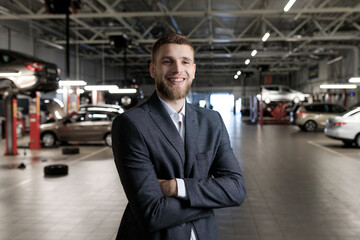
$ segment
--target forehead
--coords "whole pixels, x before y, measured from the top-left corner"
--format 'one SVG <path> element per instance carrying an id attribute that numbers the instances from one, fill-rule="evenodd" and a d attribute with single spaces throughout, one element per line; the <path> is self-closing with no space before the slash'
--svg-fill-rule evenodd
<path id="1" fill-rule="evenodd" d="M 193 59 L 194 57 L 194 52 L 192 48 L 188 45 L 182 44 L 174 44 L 170 43 L 172 44 L 165 44 L 161 46 L 158 50 L 156 54 L 156 58 L 159 59 L 166 57 L 179 58 L 184 58 Z"/>

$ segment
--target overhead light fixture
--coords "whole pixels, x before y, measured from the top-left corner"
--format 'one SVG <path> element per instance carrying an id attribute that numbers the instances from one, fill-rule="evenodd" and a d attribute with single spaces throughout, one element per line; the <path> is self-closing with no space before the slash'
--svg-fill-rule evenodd
<path id="1" fill-rule="evenodd" d="M 268 31 L 267 34 L 266 32 L 262 38 L 263 43 L 264 42 L 268 40 L 267 39 L 270 37 L 270 33 Z"/>
<path id="2" fill-rule="evenodd" d="M 84 87 L 85 90 L 90 91 L 94 90 L 101 91 L 108 91 L 116 89 L 118 89 L 118 86 L 116 85 L 88 85 Z"/>
<path id="3" fill-rule="evenodd" d="M 250 59 L 247 59 L 245 62 L 246 66 L 247 65 L 250 63 Z"/>
<path id="4" fill-rule="evenodd" d="M 253 50 L 251 53 L 251 57 L 252 55 L 253 57 L 257 54 L 257 50 Z"/>
<path id="5" fill-rule="evenodd" d="M 87 85 L 87 82 L 86 82 L 82 80 L 61 80 L 59 81 L 59 85 L 60 87 L 67 86 L 83 86 Z"/>
<path id="6" fill-rule="evenodd" d="M 331 60 L 327 61 L 327 65 L 328 65 L 332 64 L 343 59 L 343 56 L 340 56 Z"/>
<path id="7" fill-rule="evenodd" d="M 67 93 L 71 93 L 69 94 L 73 93 L 73 90 L 71 89 L 58 89 L 57 88 L 56 93 L 60 94 Z"/>
<path id="8" fill-rule="evenodd" d="M 283 12 L 288 12 L 293 5 L 296 1 L 297 0 L 289 0 L 289 1 L 286 5 L 283 10 L 285 11 Z"/>
<path id="9" fill-rule="evenodd" d="M 119 89 L 113 89 L 109 90 L 109 93 L 114 94 L 133 94 L 137 92 L 138 91 L 134 88 L 121 88 L 123 89 L 117 88 Z"/>
<path id="10" fill-rule="evenodd" d="M 234 74 L 234 79 L 238 79 L 239 76 L 236 74 L 235 76 Z"/>
<path id="11" fill-rule="evenodd" d="M 360 77 L 353 77 L 349 79 L 349 82 L 352 83 L 360 83 Z"/>
<path id="12" fill-rule="evenodd" d="M 323 84 L 319 86 L 321 87 L 319 88 L 324 89 L 354 89 L 358 87 L 354 84 Z"/>
<path id="13" fill-rule="evenodd" d="M 241 75 L 241 71 L 237 71 L 237 75 Z"/>

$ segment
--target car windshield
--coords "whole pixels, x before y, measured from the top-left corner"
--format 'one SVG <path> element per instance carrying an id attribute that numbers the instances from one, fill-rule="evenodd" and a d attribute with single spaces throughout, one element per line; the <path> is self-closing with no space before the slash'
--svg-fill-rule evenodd
<path id="1" fill-rule="evenodd" d="M 343 117 L 349 117 L 360 113 L 360 107 L 353 109 L 346 112 L 341 116 Z"/>

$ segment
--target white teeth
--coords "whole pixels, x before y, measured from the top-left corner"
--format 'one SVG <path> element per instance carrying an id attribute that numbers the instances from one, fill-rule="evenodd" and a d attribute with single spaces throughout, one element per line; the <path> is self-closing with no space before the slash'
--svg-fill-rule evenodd
<path id="1" fill-rule="evenodd" d="M 183 79 L 176 79 L 178 78 L 175 79 L 169 78 L 170 81 L 175 82 L 179 82 L 185 80 Z"/>

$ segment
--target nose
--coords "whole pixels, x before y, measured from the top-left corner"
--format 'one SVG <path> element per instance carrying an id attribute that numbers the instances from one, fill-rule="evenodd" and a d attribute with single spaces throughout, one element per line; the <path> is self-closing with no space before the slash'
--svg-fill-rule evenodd
<path id="1" fill-rule="evenodd" d="M 172 69 L 171 69 L 173 73 L 180 73 L 182 70 L 182 66 L 181 62 L 177 61 L 174 61 L 173 66 L 172 64 Z"/>

